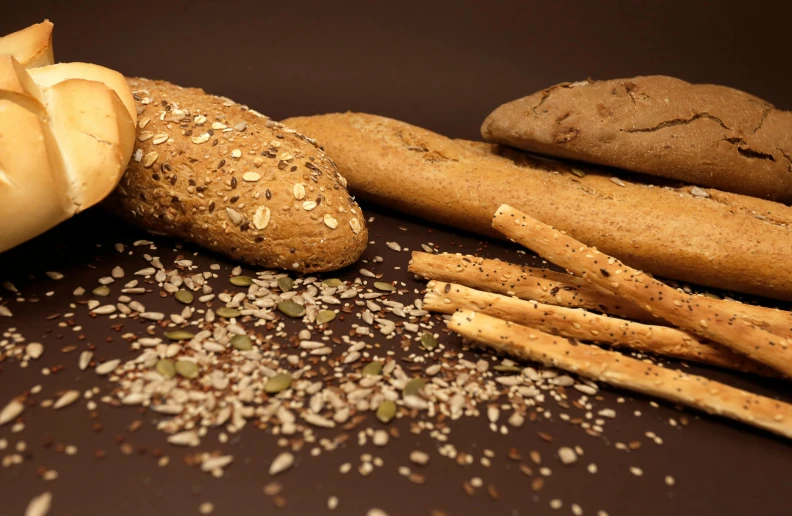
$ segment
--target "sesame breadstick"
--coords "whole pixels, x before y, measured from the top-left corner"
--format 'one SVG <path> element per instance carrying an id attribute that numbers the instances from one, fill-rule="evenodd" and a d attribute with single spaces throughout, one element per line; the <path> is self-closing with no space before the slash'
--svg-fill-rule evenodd
<path id="1" fill-rule="evenodd" d="M 690 375 L 625 356 L 617 352 L 604 350 L 595 346 L 583 344 L 469 310 L 455 312 L 448 324 L 449 329 L 467 338 L 487 345 L 495 349 L 519 358 L 535 361 L 618 387 L 667 400 L 738 421 L 787 437 L 792 439 L 792 405 L 745 391 L 695 375 Z"/>
<path id="2" fill-rule="evenodd" d="M 792 377 L 792 351 L 789 339 L 769 332 L 738 317 L 734 312 L 715 305 L 711 299 L 687 294 L 671 287 L 598 251 L 507 205 L 502 205 L 496 212 L 493 219 L 493 226 L 509 238 L 531 249 L 549 261 L 569 271 L 638 305 L 677 326 L 725 346 Z"/>
<path id="3" fill-rule="evenodd" d="M 424 299 L 424 309 L 431 311 L 449 314 L 461 309 L 473 310 L 494 317 L 541 330 L 556 335 L 654 354 L 767 376 L 777 376 L 774 371 L 752 361 L 721 346 L 707 342 L 694 335 L 669 327 L 644 324 L 596 314 L 580 309 L 560 307 L 480 291 L 460 285 L 430 280 Z"/>
<path id="4" fill-rule="evenodd" d="M 584 308 L 637 320 L 656 320 L 656 317 L 619 297 L 591 285 L 585 285 L 585 281 L 568 274 L 548 270 L 517 265 L 501 261 L 461 255 L 413 252 L 409 267 L 409 271 L 425 278 L 462 284 L 479 289 L 560 306 Z"/>
<path id="5" fill-rule="evenodd" d="M 543 269 L 516 265 L 501 261 L 457 254 L 435 254 L 414 252 L 408 270 L 425 278 L 456 283 L 483 290 L 559 306 L 583 308 L 635 320 L 647 321 L 661 325 L 663 321 L 636 305 L 593 284 L 571 275 Z M 695 297 L 725 311 L 729 311 L 759 327 L 781 336 L 792 337 L 792 312 L 742 303 L 734 300 L 706 298 L 696 295 Z"/>

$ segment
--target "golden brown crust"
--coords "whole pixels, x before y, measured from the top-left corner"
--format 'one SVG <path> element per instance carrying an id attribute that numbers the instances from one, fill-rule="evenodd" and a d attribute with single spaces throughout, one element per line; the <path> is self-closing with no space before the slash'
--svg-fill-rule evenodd
<path id="1" fill-rule="evenodd" d="M 549 261 L 569 271 L 638 305 L 682 329 L 692 332 L 725 346 L 779 371 L 792 379 L 792 352 L 790 339 L 770 333 L 738 317 L 733 313 L 713 304 L 709 298 L 690 295 L 673 288 L 593 248 L 589 247 L 553 228 L 507 205 L 503 205 L 495 212 L 492 225 L 510 239 L 532 250 Z"/>
<path id="2" fill-rule="evenodd" d="M 289 119 L 285 122 L 317 139 L 331 155 L 357 195 L 428 220 L 484 234 L 497 235 L 490 225 L 492 213 L 503 203 L 510 204 L 646 271 L 675 279 L 774 298 L 792 300 L 792 277 L 785 266 L 792 253 L 792 209 L 777 203 L 730 194 L 725 203 L 714 191 L 699 189 L 711 197 L 695 197 L 701 193 L 690 188 L 668 189 L 640 184 L 626 178 L 612 179 L 613 174 L 589 169 L 584 177 L 577 177 L 568 164 L 548 162 L 501 152 L 497 146 L 456 141 L 405 123 L 372 115 L 348 113 Z"/>
<path id="3" fill-rule="evenodd" d="M 410 271 L 427 279 L 456 283 L 487 291 L 558 306 L 586 309 L 635 320 L 648 321 L 656 325 L 662 323 L 657 317 L 627 300 L 591 283 L 569 274 L 517 265 L 497 260 L 458 254 L 433 254 L 414 251 L 409 266 Z M 723 311 L 732 312 L 740 318 L 777 335 L 792 337 L 792 312 L 742 303 L 734 300 L 707 298 L 706 302 Z"/>
<path id="4" fill-rule="evenodd" d="M 345 182 L 330 159 L 309 139 L 284 126 L 227 99 L 205 94 L 201 89 L 181 88 L 163 81 L 128 79 L 137 102 L 139 127 L 136 154 L 108 206 L 129 221 L 152 231 L 188 240 L 231 257 L 254 265 L 308 272 L 334 270 L 355 262 L 367 245 L 367 229 L 361 210 L 345 188 Z"/>
<path id="5" fill-rule="evenodd" d="M 618 297 L 585 284 L 584 280 L 571 275 L 543 269 L 521 266 L 501 261 L 457 254 L 432 254 L 414 251 L 409 266 L 409 271 L 427 279 L 456 283 L 483 290 L 559 306 L 587 309 L 634 319 L 645 320 L 657 319 L 653 315 Z"/>
<path id="6" fill-rule="evenodd" d="M 470 310 L 540 330 L 555 335 L 684 360 L 767 376 L 778 376 L 774 371 L 720 346 L 701 339 L 696 336 L 670 327 L 644 324 L 596 314 L 580 309 L 560 307 L 480 291 L 460 285 L 430 280 L 424 299 L 424 309 L 451 315 L 458 310 Z"/>
<path id="7" fill-rule="evenodd" d="M 792 439 L 792 405 L 745 391 L 701 377 L 687 374 L 634 359 L 615 352 L 553 336 L 537 330 L 471 311 L 461 311 L 454 314 L 448 324 L 449 328 L 467 338 L 479 342 L 516 357 L 539 362 L 622 388 L 678 403 L 709 413 L 733 419 Z"/>
<path id="8" fill-rule="evenodd" d="M 667 76 L 645 76 L 634 78 L 559 84 L 501 106 L 488 116 L 482 126 L 482 135 L 488 141 L 505 144 L 534 152 L 625 169 L 787 203 L 792 201 L 792 113 L 776 109 L 769 103 L 738 90 L 719 85 L 693 84 Z"/>

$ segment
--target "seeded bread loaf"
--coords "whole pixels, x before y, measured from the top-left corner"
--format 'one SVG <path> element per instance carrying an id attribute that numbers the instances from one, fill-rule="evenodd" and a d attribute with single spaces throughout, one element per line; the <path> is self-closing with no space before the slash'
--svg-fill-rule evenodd
<path id="1" fill-rule="evenodd" d="M 689 83 L 672 77 L 648 76 L 605 81 L 587 81 L 559 84 L 534 94 L 500 106 L 483 122 L 482 133 L 485 140 L 539 153 L 605 165 L 787 203 L 792 202 L 792 112 L 775 109 L 771 104 L 741 91 L 722 86 Z"/>
<path id="2" fill-rule="evenodd" d="M 107 205 L 126 220 L 154 232 L 184 239 L 253 265 L 308 272 L 333 270 L 355 262 L 367 245 L 367 229 L 361 210 L 347 191 L 345 181 L 334 164 L 310 139 L 254 111 L 225 98 L 209 95 L 198 89 L 182 88 L 166 82 L 135 78 L 128 80 L 136 101 L 139 125 L 135 152 L 122 181 Z"/>
<path id="3" fill-rule="evenodd" d="M 498 146 L 453 140 L 409 124 L 373 115 L 347 113 L 289 119 L 284 122 L 317 138 L 348 180 L 354 194 L 429 220 L 491 236 L 490 219 L 500 204 L 508 203 L 636 267 L 655 274 L 696 283 L 788 300 L 792 299 L 792 277 L 787 266 L 792 250 L 792 209 L 777 203 L 714 190 L 682 188 L 677 189 L 653 187 L 586 168 L 588 174 L 562 163 L 536 160 L 515 151 L 501 152 Z"/>

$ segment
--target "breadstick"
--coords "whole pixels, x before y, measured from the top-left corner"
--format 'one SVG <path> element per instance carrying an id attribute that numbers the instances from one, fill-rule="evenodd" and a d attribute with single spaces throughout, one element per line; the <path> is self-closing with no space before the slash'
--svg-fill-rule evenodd
<path id="1" fill-rule="evenodd" d="M 457 254 L 434 254 L 418 252 L 413 252 L 409 270 L 414 273 L 426 278 L 461 284 L 474 288 L 554 305 L 588 309 L 636 320 L 648 321 L 658 324 L 662 321 L 636 305 L 569 274 L 555 272 L 543 269 L 520 266 L 501 261 Z M 741 303 L 734 300 L 706 298 L 707 303 L 722 310 L 731 310 L 739 317 L 777 335 L 792 337 L 792 312 Z"/>
<path id="2" fill-rule="evenodd" d="M 713 304 L 711 299 L 687 294 L 671 287 L 598 251 L 507 205 L 502 205 L 495 214 L 492 225 L 509 238 L 533 250 L 546 259 L 595 284 L 625 298 L 677 326 L 725 346 L 792 377 L 792 352 L 789 348 L 790 339 L 773 334 L 736 316 L 734 312 Z"/>
<path id="3" fill-rule="evenodd" d="M 536 268 L 515 265 L 507 262 L 462 255 L 442 254 L 437 255 L 414 251 L 409 266 L 409 271 L 425 278 L 462 284 L 479 289 L 560 306 L 577 307 L 639 320 L 652 320 L 657 318 L 629 302 L 591 285 L 585 285 L 585 281 L 572 275 Z"/>
<path id="4" fill-rule="evenodd" d="M 451 314 L 460 309 L 467 309 L 534 328 L 551 334 L 604 344 L 613 347 L 624 348 L 768 376 L 777 376 L 775 372 L 725 348 L 702 340 L 695 336 L 670 327 L 650 325 L 599 315 L 580 309 L 560 307 L 480 291 L 460 285 L 430 280 L 424 299 L 424 309 L 447 314 Z"/>
<path id="5" fill-rule="evenodd" d="M 593 346 L 550 335 L 537 330 L 468 310 L 463 310 L 454 314 L 448 323 L 449 328 L 465 337 L 487 345 L 516 357 L 539 362 L 622 388 L 682 404 L 712 414 L 721 415 L 792 439 L 792 405 L 745 391 L 701 377 L 661 367 Z"/>

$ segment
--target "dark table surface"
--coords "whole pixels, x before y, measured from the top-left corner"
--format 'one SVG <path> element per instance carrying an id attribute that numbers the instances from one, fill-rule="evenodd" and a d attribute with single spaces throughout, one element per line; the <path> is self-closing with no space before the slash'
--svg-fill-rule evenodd
<path id="1" fill-rule="evenodd" d="M 477 138 L 479 124 L 495 105 L 561 81 L 663 73 L 698 82 L 714 82 L 741 88 L 788 109 L 792 108 L 785 25 L 791 12 L 770 4 L 727 2 L 455 2 L 340 2 L 164 2 L 156 5 L 127 2 L 43 2 L 19 2 L 0 16 L 0 34 L 49 18 L 55 22 L 56 59 L 97 62 L 127 74 L 160 78 L 229 96 L 275 118 L 334 111 L 359 110 L 395 117 L 456 137 Z M 395 423 L 401 434 L 384 448 L 358 447 L 355 429 L 346 445 L 313 458 L 304 447 L 293 469 L 276 479 L 284 485 L 285 508 L 279 510 L 261 488 L 271 480 L 266 470 L 279 449 L 275 435 L 249 426 L 225 444 L 207 438 L 198 451 L 232 453 L 236 460 L 219 480 L 184 462 L 197 450 L 172 447 L 154 426 L 158 418 L 143 410 L 102 406 L 93 419 L 83 402 L 62 411 L 31 407 L 24 413 L 25 429 L 15 434 L 9 425 L 0 428 L 0 459 L 19 452 L 23 463 L 0 468 L 0 516 L 22 514 L 30 498 L 46 490 L 54 493 L 54 514 L 197 514 L 200 503 L 213 502 L 216 514 L 326 514 L 328 496 L 339 497 L 338 514 L 362 514 L 376 506 L 391 514 L 429 514 L 433 508 L 449 514 L 571 514 L 574 502 L 587 514 L 629 515 L 634 514 L 789 514 L 784 487 L 792 467 L 792 447 L 783 440 L 752 429 L 603 387 L 594 403 L 595 411 L 611 407 L 618 413 L 598 438 L 559 418 L 562 411 L 578 417 L 584 412 L 545 403 L 552 415 L 502 435 L 492 432 L 484 415 L 453 421 L 448 442 L 475 457 L 475 463 L 465 467 L 437 453 L 438 444 L 428 434 L 412 435 L 408 417 Z M 153 237 L 92 210 L 0 258 L 0 280 L 13 281 L 27 301 L 19 302 L 5 290 L 0 295 L 14 312 L 12 319 L 0 318 L 0 332 L 13 330 L 45 345 L 44 356 L 23 369 L 15 358 L 0 361 L 0 405 L 40 383 L 42 391 L 31 400 L 52 399 L 59 391 L 97 386 L 107 393 L 110 383 L 76 367 L 79 351 L 95 345 L 97 357 L 130 359 L 135 356 L 106 317 L 88 318 L 85 307 L 69 308 L 75 286 L 92 287 L 117 264 L 129 271 L 145 266 L 142 247 L 127 255 L 116 252 L 113 245 L 145 238 L 155 241 L 165 264 L 179 254 L 198 252 L 196 264 L 220 263 L 218 288 L 225 289 L 232 262 L 190 247 L 175 249 L 173 240 Z M 536 260 L 509 245 L 481 240 L 369 206 L 363 208 L 373 219 L 365 266 L 407 286 L 399 301 L 415 300 L 424 284 L 405 272 L 410 253 L 391 251 L 384 242 L 396 241 L 413 250 L 430 241 L 441 251 L 466 252 L 531 264 Z M 792 401 L 787 384 L 689 366 L 690 370 L 754 391 Z M 413 484 L 397 472 L 415 448 L 431 454 L 424 485 Z M 534 449 L 552 473 L 538 492 L 518 467 L 521 462 L 537 467 L 526 457 Z M 586 452 L 574 466 L 562 466 L 554 454 L 560 446 L 578 446 Z M 441 343 L 475 361 L 487 353 L 465 349 L 457 337 L 442 333 Z M 385 464 L 366 477 L 356 472 L 364 452 L 382 458 Z M 174 310 L 156 288 L 140 300 L 157 309 Z M 77 333 L 46 316 L 70 312 L 81 330 Z M 470 497 L 461 486 L 476 476 L 485 484 Z M 332 276 L 358 279 L 360 264 Z M 157 448 L 172 459 L 167 467 L 157 467 Z M 494 452 L 490 468 L 480 464 L 485 448 Z M 143 331 L 144 324 L 130 320 L 123 331 Z M 66 276 L 57 282 L 43 274 L 54 269 Z M 62 364 L 64 369 L 44 377 L 41 370 Z M 58 471 L 57 480 L 42 480 L 45 470 Z M 521 454 L 520 462 L 506 458 L 511 447 Z M 341 475 L 337 468 L 348 461 L 353 472 Z M 564 501 L 558 512 L 549 507 L 553 498 Z M 497 501 L 487 494 L 488 484 L 500 492 Z M 63 453 L 65 444 L 77 446 L 77 455 Z M 335 328 L 340 334 L 354 321 L 350 318 Z M 402 356 L 396 341 L 381 341 Z M 144 423 L 135 433 L 128 430 L 133 420 Z M 135 454 L 124 455 L 123 443 L 132 444 Z M 360 428 L 379 427 L 373 416 Z M 287 330 L 296 332 L 301 326 L 287 320 Z M 636 442 L 640 447 L 623 451 L 622 444 Z M 66 354 L 60 349 L 71 344 L 79 349 Z M 630 467 L 641 468 L 643 476 L 631 474 Z M 662 437 L 659 445 L 646 432 Z"/>

